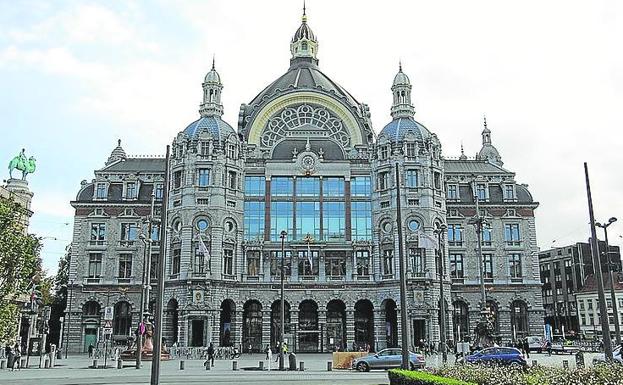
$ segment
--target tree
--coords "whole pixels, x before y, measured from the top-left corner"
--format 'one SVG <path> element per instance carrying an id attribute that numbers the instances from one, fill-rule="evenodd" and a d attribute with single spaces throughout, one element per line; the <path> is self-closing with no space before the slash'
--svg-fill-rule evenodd
<path id="1" fill-rule="evenodd" d="M 36 236 L 27 233 L 24 219 L 28 214 L 28 210 L 11 199 L 0 198 L 0 342 L 8 342 L 13 340 L 16 336 L 19 313 L 20 309 L 17 300 L 26 295 L 32 284 L 36 284 L 42 280 L 41 260 L 39 254 L 41 246 L 40 241 Z"/>

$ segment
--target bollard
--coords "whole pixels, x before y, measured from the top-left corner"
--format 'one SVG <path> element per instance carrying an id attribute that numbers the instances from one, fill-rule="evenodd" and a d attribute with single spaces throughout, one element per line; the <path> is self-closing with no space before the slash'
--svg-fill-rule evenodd
<path id="1" fill-rule="evenodd" d="M 123 361 L 122 359 L 118 359 L 117 362 L 117 369 L 122 369 L 123 367 Z"/>
<path id="2" fill-rule="evenodd" d="M 299 363 L 299 371 L 304 371 L 305 369 L 304 363 L 305 362 L 301 361 Z"/>
<path id="3" fill-rule="evenodd" d="M 91 368 L 97 369 L 98 367 L 98 361 L 99 360 L 95 359 L 92 361 L 92 365 Z"/>
<path id="4" fill-rule="evenodd" d="M 332 361 L 327 361 L 327 371 L 332 371 Z"/>
<path id="5" fill-rule="evenodd" d="M 22 357 L 20 360 L 19 367 L 20 369 L 24 368 L 28 368 L 27 362 L 28 364 L 28 358 L 26 357 Z"/>
<path id="6" fill-rule="evenodd" d="M 233 371 L 237 371 L 238 369 L 238 362 L 236 361 L 232 361 L 232 369 Z"/>
<path id="7" fill-rule="evenodd" d="M 259 370 L 264 370 L 264 361 L 259 361 Z"/>
<path id="8" fill-rule="evenodd" d="M 0 362 L 0 369 L 5 369 L 6 365 L 6 361 L 7 362 L 5 359 L 1 359 Z"/>
<path id="9" fill-rule="evenodd" d="M 184 360 L 180 360 L 179 365 L 179 370 L 184 370 L 184 365 L 185 361 Z"/>
<path id="10" fill-rule="evenodd" d="M 205 361 L 204 364 L 206 370 L 211 370 L 211 363 L 209 359 Z"/>
<path id="11" fill-rule="evenodd" d="M 569 369 L 569 364 L 568 360 L 563 360 L 563 368 L 565 369 Z"/>
<path id="12" fill-rule="evenodd" d="M 537 360 L 532 360 L 532 367 L 536 367 L 538 364 Z"/>
<path id="13" fill-rule="evenodd" d="M 44 368 L 46 369 L 50 368 L 50 358 L 46 356 L 44 359 Z"/>

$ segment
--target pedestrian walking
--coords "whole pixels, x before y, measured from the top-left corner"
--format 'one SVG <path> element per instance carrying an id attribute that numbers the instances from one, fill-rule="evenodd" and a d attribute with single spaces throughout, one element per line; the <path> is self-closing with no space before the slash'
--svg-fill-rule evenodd
<path id="1" fill-rule="evenodd" d="M 526 337 L 523 341 L 523 349 L 525 352 L 527 358 L 529 359 L 531 357 L 529 356 L 530 348 L 529 343 L 527 338 Z"/>
<path id="2" fill-rule="evenodd" d="M 552 350 L 552 344 L 550 340 L 548 340 L 546 344 L 546 349 L 548 353 L 549 356 L 551 356 Z"/>
<path id="3" fill-rule="evenodd" d="M 267 344 L 264 353 L 265 351 L 265 356 L 266 356 L 265 360 L 270 360 L 270 356 L 273 355 L 268 353 L 272 353 L 271 350 L 270 346 L 271 345 Z"/>
<path id="4" fill-rule="evenodd" d="M 214 367 L 214 358 L 215 350 L 212 342 L 210 344 L 207 351 L 208 356 L 206 364 L 209 365 L 211 365 L 211 367 Z"/>
<path id="5" fill-rule="evenodd" d="M 12 369 L 14 372 L 16 365 L 18 370 L 21 370 L 21 349 L 19 344 L 17 342 L 14 347 L 14 357 L 13 362 Z"/>
<path id="6" fill-rule="evenodd" d="M 91 358 L 92 358 L 93 354 L 94 348 L 93 344 L 90 344 L 88 348 L 88 357 Z"/>

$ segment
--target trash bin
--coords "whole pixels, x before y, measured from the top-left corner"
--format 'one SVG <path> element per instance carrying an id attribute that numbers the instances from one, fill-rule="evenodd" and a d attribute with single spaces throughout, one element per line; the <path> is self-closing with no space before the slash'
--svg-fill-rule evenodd
<path id="1" fill-rule="evenodd" d="M 289 355 L 288 359 L 289 361 L 289 370 L 291 370 L 296 371 L 297 369 L 296 355 L 292 352 Z"/>

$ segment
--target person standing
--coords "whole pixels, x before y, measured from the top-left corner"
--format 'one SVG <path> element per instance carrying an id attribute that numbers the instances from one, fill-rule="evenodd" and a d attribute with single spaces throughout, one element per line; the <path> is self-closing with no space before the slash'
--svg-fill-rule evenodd
<path id="1" fill-rule="evenodd" d="M 90 344 L 88 348 L 88 357 L 91 358 L 92 358 L 93 354 L 94 348 L 93 344 Z"/>
<path id="2" fill-rule="evenodd" d="M 267 344 L 265 350 L 264 349 L 265 355 L 265 360 L 270 360 L 269 353 L 270 351 L 271 353 L 271 349 L 269 344 Z"/>
<path id="3" fill-rule="evenodd" d="M 206 365 L 211 365 L 211 367 L 214 367 L 214 358 L 215 350 L 212 342 L 210 344 L 207 351 L 208 356 Z"/>
<path id="4" fill-rule="evenodd" d="M 529 343 L 527 338 L 526 337 L 523 341 L 523 349 L 525 352 L 526 356 L 529 360 L 530 357 L 529 355 L 530 351 L 530 348 Z"/>
<path id="5" fill-rule="evenodd" d="M 21 349 L 19 343 L 16 343 L 14 347 L 14 357 L 13 362 L 12 369 L 14 372 L 16 365 L 19 371 L 20 369 L 21 371 Z"/>
<path id="6" fill-rule="evenodd" d="M 272 354 L 272 350 L 270 347 L 270 345 L 267 345 L 266 348 L 266 358 L 268 365 L 268 371 L 272 370 L 271 369 Z"/>

